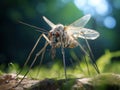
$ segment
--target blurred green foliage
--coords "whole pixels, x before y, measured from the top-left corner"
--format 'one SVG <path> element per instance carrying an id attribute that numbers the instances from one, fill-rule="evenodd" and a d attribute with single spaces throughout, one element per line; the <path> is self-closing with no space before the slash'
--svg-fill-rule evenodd
<path id="1" fill-rule="evenodd" d="M 50 78 L 60 79 L 64 79 L 64 69 L 61 63 L 62 62 L 55 62 L 54 64 L 48 65 L 41 65 L 40 67 L 36 66 L 38 67 L 33 67 L 30 71 L 27 76 L 31 78 L 35 78 L 39 79 Z M 106 50 L 105 54 L 100 57 L 97 61 L 98 68 L 99 68 L 101 73 L 111 73 L 120 74 L 120 69 L 119 65 L 120 61 L 113 58 L 119 58 L 120 60 L 120 51 L 115 52 L 111 52 L 107 50 Z M 70 78 L 90 77 L 98 74 L 96 72 L 95 70 L 90 62 L 88 62 L 88 67 L 87 67 L 85 62 L 83 59 L 81 62 L 77 62 L 77 64 L 72 67 L 68 67 L 67 70 L 67 77 Z M 18 73 L 18 72 L 20 69 L 19 65 L 17 64 L 10 63 L 8 69 L 6 71 L 8 73 Z M 6 72 L 4 71 L 6 69 L 3 64 L 2 66 L 1 64 L 0 69 L 1 74 Z M 22 70 L 24 71 L 21 73 L 23 76 L 28 69 L 28 67 L 26 67 Z M 89 75 L 88 70 L 88 68 L 90 73 Z"/>
<path id="2" fill-rule="evenodd" d="M 111 52 L 108 50 L 106 50 L 104 55 L 99 58 L 97 62 L 97 63 L 99 67 L 100 71 L 105 72 L 111 72 L 120 74 L 120 69 L 119 65 L 120 61 L 120 51 L 112 52 Z"/>

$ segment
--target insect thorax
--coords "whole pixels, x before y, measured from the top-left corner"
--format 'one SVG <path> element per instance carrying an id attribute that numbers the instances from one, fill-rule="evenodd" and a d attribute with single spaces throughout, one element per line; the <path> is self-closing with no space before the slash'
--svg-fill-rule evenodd
<path id="1" fill-rule="evenodd" d="M 53 29 L 52 27 L 52 31 L 51 29 L 48 35 L 49 40 L 51 41 L 50 45 L 54 48 L 57 48 L 61 46 L 65 48 L 73 48 L 77 46 L 79 44 L 77 42 L 72 36 L 68 34 L 67 30 L 65 29 L 66 27 L 61 24 L 56 25 Z"/>

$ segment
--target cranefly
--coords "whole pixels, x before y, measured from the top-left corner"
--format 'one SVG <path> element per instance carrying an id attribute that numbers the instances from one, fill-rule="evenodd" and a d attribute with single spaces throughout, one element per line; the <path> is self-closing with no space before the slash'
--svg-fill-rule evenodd
<path id="1" fill-rule="evenodd" d="M 61 48 L 61 52 L 63 57 L 62 56 L 64 66 L 64 70 L 65 78 L 67 79 L 66 67 L 65 60 L 65 53 L 64 48 L 71 48 L 80 47 L 83 52 L 84 53 L 89 57 L 91 61 L 93 66 L 97 72 L 97 73 L 101 73 L 100 72 L 95 61 L 90 47 L 88 43 L 87 39 L 93 40 L 99 37 L 100 33 L 96 31 L 91 29 L 84 28 L 84 27 L 90 19 L 91 17 L 92 16 L 88 14 L 77 20 L 71 24 L 67 26 L 65 26 L 61 24 L 55 24 L 53 23 L 44 16 L 43 17 L 43 18 L 47 24 L 51 27 L 51 30 L 49 32 L 45 30 L 29 24 L 19 21 L 21 23 L 28 26 L 35 28 L 37 30 L 41 30 L 39 31 L 43 33 L 39 36 L 39 37 L 33 48 L 28 56 L 28 57 L 23 67 L 26 66 L 26 65 L 29 61 L 31 56 L 39 42 L 42 37 L 45 38 L 46 41 L 44 46 L 36 55 L 28 70 L 25 74 L 23 78 L 21 80 L 16 86 L 18 86 L 22 81 L 28 73 L 30 69 L 31 69 L 38 57 L 39 56 L 41 55 L 41 62 L 42 62 L 45 51 L 47 46 L 50 45 L 51 47 L 51 51 L 52 55 L 51 53 L 52 58 L 54 58 L 56 53 L 56 48 Z M 78 37 L 79 38 L 85 39 L 88 49 L 90 53 L 90 54 L 86 51 L 78 41 Z M 21 72 L 20 70 L 17 75 L 19 75 L 21 73 L 22 69 L 21 68 Z"/>

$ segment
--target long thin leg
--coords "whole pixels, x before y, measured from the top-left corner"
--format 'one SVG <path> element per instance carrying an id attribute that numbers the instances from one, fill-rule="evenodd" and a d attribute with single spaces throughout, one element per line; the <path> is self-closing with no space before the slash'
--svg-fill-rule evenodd
<path id="1" fill-rule="evenodd" d="M 41 66 L 44 56 L 46 48 L 45 48 L 43 52 L 42 51 L 41 59 L 39 63 L 39 67 Z M 39 69 L 36 77 L 38 77 L 40 70 L 41 69 Z M 47 45 L 47 42 L 46 43 Z"/>
<path id="2" fill-rule="evenodd" d="M 64 42 L 62 41 L 63 39 L 61 35 L 61 50 L 63 58 L 64 70 L 65 78 L 67 81 L 67 75 L 66 68 L 65 55 L 64 46 Z"/>
<path id="3" fill-rule="evenodd" d="M 89 57 L 89 54 L 88 54 L 80 43 L 78 43 L 78 45 L 87 56 Z"/>
<path id="4" fill-rule="evenodd" d="M 16 77 L 20 74 L 29 61 L 31 56 L 34 51 L 40 40 L 43 35 L 42 33 L 37 40 L 37 41 L 34 46 L 30 53 L 29 54 L 24 64 L 22 69 L 17 73 Z"/>
<path id="5" fill-rule="evenodd" d="M 87 53 L 80 43 L 78 43 L 79 46 L 85 54 L 89 57 L 91 61 L 93 66 L 97 72 L 97 73 L 101 73 L 100 72 L 97 66 L 97 65 L 93 56 L 92 51 L 88 43 L 87 39 L 85 39 L 88 49 L 90 53 L 90 55 Z M 92 58 L 91 59 L 91 57 L 92 57 Z"/>
<path id="6" fill-rule="evenodd" d="M 90 59 L 92 63 L 93 66 L 99 75 L 100 72 L 94 58 L 94 56 L 91 49 L 89 44 L 84 33 L 81 33 L 84 35 L 86 44 L 87 44 L 87 47 L 89 51 L 90 55 Z"/>
<path id="7" fill-rule="evenodd" d="M 48 45 L 50 42 L 46 35 L 44 34 L 40 35 L 40 36 L 37 41 L 29 55 L 24 65 L 25 68 L 25 66 L 28 62 L 30 58 L 36 47 L 42 36 L 47 40 L 47 42 L 44 46 L 36 55 L 33 61 L 28 70 L 25 74 L 23 78 L 21 80 L 15 87 L 17 87 L 22 81 L 28 73 L 30 69 L 31 69 L 35 62 L 37 58 L 44 50 Z M 19 75 L 23 69 L 19 72 L 20 73 L 16 75 Z"/>
<path id="8" fill-rule="evenodd" d="M 37 53 L 34 59 L 29 68 L 22 79 L 20 81 L 15 87 L 17 87 L 23 80 L 29 72 L 32 67 L 33 66 L 35 62 L 39 55 L 40 57 L 41 54 L 48 45 L 50 43 L 46 43 L 42 49 Z"/>
<path id="9" fill-rule="evenodd" d="M 100 74 L 100 72 L 96 63 L 95 60 L 94 56 L 91 49 L 89 44 L 86 38 L 85 41 L 87 45 L 88 49 L 90 53 L 91 58 L 90 58 L 94 67 L 98 74 Z"/>
<path id="10" fill-rule="evenodd" d="M 82 49 L 83 53 L 89 57 L 91 57 L 89 55 L 85 50 L 82 45 L 78 42 L 79 47 Z M 88 65 L 86 58 L 85 56 L 84 58 L 85 62 L 87 66 L 88 72 L 89 76 L 90 74 L 90 73 Z"/>
<path id="11" fill-rule="evenodd" d="M 64 70 L 65 78 L 67 81 L 67 76 L 66 69 L 65 56 L 64 48 L 62 47 L 61 47 L 63 58 Z"/>

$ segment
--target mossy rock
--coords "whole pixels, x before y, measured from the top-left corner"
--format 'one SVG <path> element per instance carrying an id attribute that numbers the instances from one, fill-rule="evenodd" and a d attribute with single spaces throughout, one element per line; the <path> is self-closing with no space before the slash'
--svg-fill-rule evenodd
<path id="1" fill-rule="evenodd" d="M 17 87 L 13 88 L 10 87 L 13 87 L 18 83 L 21 78 L 17 78 L 17 79 L 12 75 L 6 75 L 0 76 L 0 90 L 120 90 L 120 76 L 119 74 L 107 73 L 102 73 L 104 74 L 99 74 L 90 78 L 70 78 L 66 80 L 64 79 L 57 80 L 55 79 L 48 79 L 40 80 L 36 80 L 25 78 Z"/>
<path id="2" fill-rule="evenodd" d="M 95 90 L 120 90 L 120 75 L 118 74 L 109 73 L 105 74 L 106 73 L 98 75 L 93 78 L 91 83 L 94 83 L 91 85 L 93 85 Z"/>
<path id="3" fill-rule="evenodd" d="M 120 75 L 118 74 L 114 74 L 108 73 L 106 74 L 100 74 L 91 78 L 83 78 L 79 79 L 77 78 L 65 80 L 60 80 L 48 79 L 41 81 L 35 85 L 34 85 L 28 89 L 31 90 L 120 90 Z"/>

